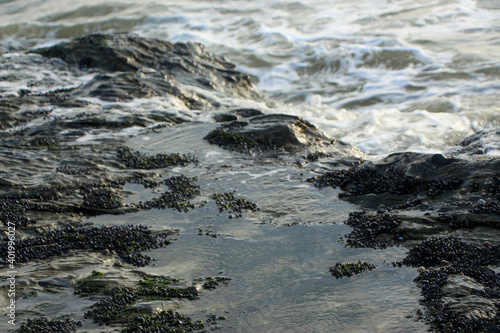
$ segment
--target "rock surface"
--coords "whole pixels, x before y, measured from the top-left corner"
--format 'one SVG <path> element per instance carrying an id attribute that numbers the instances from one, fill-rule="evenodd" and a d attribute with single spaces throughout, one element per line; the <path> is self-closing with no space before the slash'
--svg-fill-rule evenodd
<path id="1" fill-rule="evenodd" d="M 190 86 L 199 88 L 206 91 L 222 91 L 231 95 L 253 98 L 257 98 L 258 94 L 254 89 L 249 76 L 236 70 L 235 66 L 224 58 L 218 57 L 206 51 L 203 45 L 188 43 L 172 43 L 155 39 L 149 39 L 127 34 L 114 34 L 110 35 L 94 34 L 63 43 L 48 48 L 33 50 L 46 57 L 59 58 L 71 65 L 76 65 L 81 69 L 98 69 L 108 72 L 122 72 L 113 76 L 105 75 L 96 76 L 91 84 L 85 88 L 87 95 L 120 100 L 132 97 L 149 97 L 161 94 L 170 94 L 186 101 L 186 105 L 193 107 L 200 107 L 194 102 L 196 94 L 183 92 L 178 86 Z"/>
<path id="2" fill-rule="evenodd" d="M 240 120 L 236 120 L 222 125 L 208 134 L 205 138 L 208 142 L 218 145 L 229 150 L 251 153 L 256 152 L 282 151 L 291 153 L 304 152 L 311 154 L 317 154 L 325 157 L 330 156 L 351 156 L 361 157 L 365 155 L 357 148 L 351 145 L 330 137 L 318 129 L 313 125 L 299 117 L 290 115 L 280 114 L 272 114 L 268 115 L 260 115 Z"/>

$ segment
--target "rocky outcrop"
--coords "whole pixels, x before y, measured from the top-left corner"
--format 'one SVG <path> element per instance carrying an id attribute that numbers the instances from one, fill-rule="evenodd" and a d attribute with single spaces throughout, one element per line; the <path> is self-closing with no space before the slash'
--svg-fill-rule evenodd
<path id="1" fill-rule="evenodd" d="M 447 153 L 454 156 L 459 155 L 500 155 L 500 130 L 496 129 L 491 130 L 485 130 L 467 137 L 456 147 L 450 149 Z"/>
<path id="2" fill-rule="evenodd" d="M 361 157 L 365 155 L 357 148 L 351 145 L 330 137 L 318 129 L 313 125 L 299 117 L 285 114 L 273 114 L 269 115 L 260 115 L 240 120 L 236 120 L 222 125 L 208 134 L 205 139 L 212 144 L 216 144 L 224 148 L 245 153 L 279 152 L 279 151 L 291 153 L 303 152 L 320 155 L 324 157 L 343 156 L 352 156 Z"/>
<path id="3" fill-rule="evenodd" d="M 170 94 L 184 101 L 189 108 L 198 108 L 202 106 L 197 99 L 207 100 L 212 106 L 215 102 L 206 96 L 198 96 L 206 92 L 221 92 L 229 95 L 250 98 L 259 98 L 247 74 L 237 71 L 235 65 L 224 59 L 207 52 L 203 45 L 188 43 L 172 43 L 160 40 L 143 38 L 135 35 L 121 34 L 94 34 L 56 45 L 52 47 L 32 50 L 46 57 L 61 59 L 67 63 L 86 70 L 98 70 L 104 73 L 95 77 L 85 88 L 75 93 L 90 96 L 97 96 L 107 100 L 113 99 L 126 100 L 132 97 L 147 97 Z"/>

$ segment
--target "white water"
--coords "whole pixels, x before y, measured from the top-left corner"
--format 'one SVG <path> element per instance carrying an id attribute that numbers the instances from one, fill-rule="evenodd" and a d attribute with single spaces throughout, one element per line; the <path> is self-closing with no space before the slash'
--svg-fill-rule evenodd
<path id="1" fill-rule="evenodd" d="M 495 0 L 419 0 L 365 1 L 361 0 L 337 1 L 157 1 L 149 0 L 138 3 L 126 0 L 109 1 L 43 1 L 0 1 L 0 49 L 11 51 L 21 48 L 53 44 L 59 41 L 95 32 L 127 31 L 150 37 L 186 42 L 202 42 L 213 52 L 225 56 L 252 75 L 258 89 L 277 102 L 269 111 L 291 113 L 305 117 L 335 137 L 355 144 L 368 154 L 377 155 L 406 150 L 430 152 L 442 151 L 458 143 L 469 134 L 499 125 L 500 51 L 500 2 Z"/>

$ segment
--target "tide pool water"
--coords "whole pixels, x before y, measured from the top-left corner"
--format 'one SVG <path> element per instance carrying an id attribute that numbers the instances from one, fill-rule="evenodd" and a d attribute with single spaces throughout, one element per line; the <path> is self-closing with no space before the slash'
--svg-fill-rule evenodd
<path id="1" fill-rule="evenodd" d="M 270 108 L 260 107 L 264 112 L 292 113 L 308 119 L 334 137 L 357 145 L 369 155 L 381 155 L 397 151 L 439 152 L 457 144 L 467 135 L 486 129 L 497 127 L 499 123 L 500 53 L 500 5 L 493 0 L 425 1 L 218 1 L 103 1 L 26 0 L 28 1 L 0 1 L 0 49 L 7 53 L 28 47 L 51 45 L 60 41 L 98 32 L 126 32 L 173 41 L 204 43 L 212 52 L 225 56 L 253 77 L 255 85 L 274 102 Z M 18 91 L 21 85 L 0 86 L 2 90 Z M 162 105 L 168 109 L 173 105 Z"/>

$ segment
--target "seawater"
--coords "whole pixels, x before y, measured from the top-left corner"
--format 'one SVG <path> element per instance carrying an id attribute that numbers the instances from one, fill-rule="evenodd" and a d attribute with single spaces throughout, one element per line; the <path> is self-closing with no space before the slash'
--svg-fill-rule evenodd
<path id="1" fill-rule="evenodd" d="M 467 135 L 499 125 L 500 51 L 500 4 L 493 0 L 359 1 L 150 1 L 97 1 L 27 0 L 23 1 L 0 1 L 0 45 L 4 52 L 29 47 L 43 46 L 95 32 L 126 32 L 173 41 L 203 43 L 213 52 L 226 57 L 238 65 L 239 69 L 251 74 L 258 89 L 277 102 L 269 111 L 296 114 L 308 119 L 334 137 L 357 145 L 369 155 L 381 155 L 397 151 L 440 152 L 458 143 Z"/>

